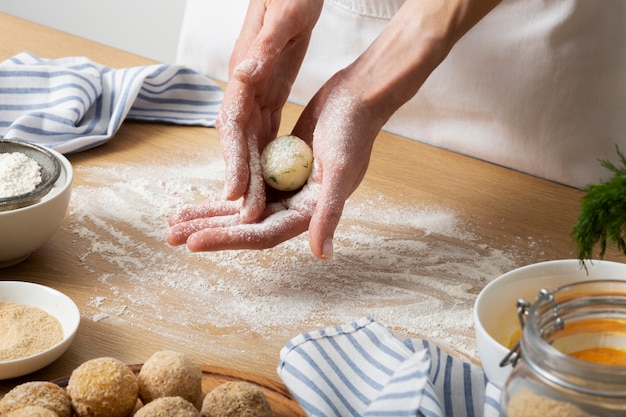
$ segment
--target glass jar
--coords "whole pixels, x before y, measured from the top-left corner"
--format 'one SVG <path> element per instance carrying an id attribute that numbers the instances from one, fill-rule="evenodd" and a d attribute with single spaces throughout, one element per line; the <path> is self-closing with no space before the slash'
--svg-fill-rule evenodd
<path id="1" fill-rule="evenodd" d="M 503 389 L 502 398 L 502 414 L 507 417 L 585 417 L 626 416 L 626 281 L 599 280 L 579 282 L 551 290 L 541 290 L 533 305 L 521 299 L 518 303 L 518 311 L 523 329 L 518 352 L 512 354 L 514 367 Z"/>

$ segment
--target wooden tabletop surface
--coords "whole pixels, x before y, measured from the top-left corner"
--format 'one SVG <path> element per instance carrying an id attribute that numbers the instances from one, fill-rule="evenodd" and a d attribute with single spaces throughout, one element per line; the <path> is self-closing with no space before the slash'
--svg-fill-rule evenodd
<path id="1" fill-rule="evenodd" d="M 536 262 L 577 256 L 570 232 L 578 216 L 581 191 L 385 133 L 379 134 L 366 178 L 350 200 L 337 233 L 334 260 L 326 262 L 315 259 L 309 251 L 306 234 L 270 250 L 191 254 L 183 247 L 170 247 L 165 241 L 167 214 L 208 194 L 221 191 L 222 170 L 220 149 L 215 129 L 127 121 L 108 143 L 89 151 L 68 155 L 75 172 L 72 200 L 65 221 L 55 235 L 29 258 L 20 264 L 0 270 L 0 280 L 27 280 L 50 286 L 71 296 L 81 311 L 81 324 L 74 343 L 61 358 L 43 370 L 24 377 L 0 382 L 0 395 L 22 381 L 65 377 L 83 361 L 100 356 L 112 356 L 130 364 L 143 363 L 156 350 L 171 349 L 190 353 L 201 363 L 243 370 L 278 381 L 276 370 L 280 350 L 290 338 L 304 331 L 343 324 L 367 315 L 390 327 L 400 337 L 426 337 L 461 358 L 477 362 L 471 314 L 476 295 L 488 281 L 509 269 Z M 0 13 L 0 60 L 27 50 L 43 58 L 82 56 L 115 68 L 154 64 L 147 59 Z M 286 105 L 281 133 L 288 133 L 299 115 L 299 106 Z M 610 250 L 605 259 L 625 262 L 615 250 Z"/>

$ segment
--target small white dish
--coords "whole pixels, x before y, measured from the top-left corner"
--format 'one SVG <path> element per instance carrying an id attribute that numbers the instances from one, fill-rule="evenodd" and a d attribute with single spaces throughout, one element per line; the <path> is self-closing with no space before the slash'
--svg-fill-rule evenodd
<path id="1" fill-rule="evenodd" d="M 511 350 L 506 344 L 516 342 L 520 329 L 516 305 L 518 299 L 534 302 L 540 289 L 550 290 L 570 283 L 589 280 L 608 279 L 626 280 L 626 264 L 600 260 L 586 261 L 586 270 L 577 259 L 566 259 L 533 264 L 516 269 L 499 276 L 491 282 L 479 293 L 474 306 L 474 320 L 478 351 L 482 366 L 489 381 L 499 388 L 503 387 L 512 369 L 511 364 L 501 368 L 500 363 Z"/>
<path id="2" fill-rule="evenodd" d="M 66 295 L 54 289 L 38 284 L 19 281 L 0 281 L 0 301 L 17 303 L 40 308 L 58 319 L 63 330 L 63 340 L 48 349 L 33 355 L 8 361 L 0 361 L 0 380 L 13 378 L 34 372 L 48 365 L 60 357 L 70 347 L 80 323 L 80 313 L 75 303 Z"/>
<path id="3" fill-rule="evenodd" d="M 73 169 L 71 163 L 60 153 L 52 149 L 47 151 L 54 156 L 61 166 L 59 176 L 48 193 L 35 203 L 27 206 L 4 211 L 0 211 L 0 268 L 6 267 L 20 263 L 26 259 L 52 237 L 59 227 L 64 219 L 69 205 L 71 195 L 73 179 Z"/>

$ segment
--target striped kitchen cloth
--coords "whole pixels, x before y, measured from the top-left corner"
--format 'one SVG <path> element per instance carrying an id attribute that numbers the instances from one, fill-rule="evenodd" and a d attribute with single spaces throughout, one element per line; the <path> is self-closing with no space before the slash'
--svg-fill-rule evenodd
<path id="1" fill-rule="evenodd" d="M 125 119 L 214 127 L 217 114 L 223 98 L 223 91 L 214 83 L 199 73 L 180 65 L 158 64 L 120 69 L 110 68 L 83 57 L 68 57 L 56 59 L 42 59 L 28 52 L 24 52 L 0 63 L 0 137 L 38 143 L 53 148 L 62 153 L 76 152 L 100 145 L 113 137 Z"/>
<path id="2" fill-rule="evenodd" d="M 500 390 L 487 382 L 481 367 L 455 359 L 430 342 L 419 339 L 399 340 L 385 327 L 368 316 L 350 324 L 302 334 L 292 339 L 281 351 L 278 372 L 283 381 L 308 416 L 331 417 L 372 417 L 376 416 L 395 417 L 498 417 L 500 413 L 499 401 Z"/>

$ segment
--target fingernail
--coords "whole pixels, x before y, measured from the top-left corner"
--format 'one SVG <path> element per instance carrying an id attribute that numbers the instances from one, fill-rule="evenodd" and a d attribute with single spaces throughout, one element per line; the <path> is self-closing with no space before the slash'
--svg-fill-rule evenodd
<path id="1" fill-rule="evenodd" d="M 332 239 L 327 239 L 323 242 L 322 249 L 322 258 L 325 259 L 331 259 L 333 256 L 333 243 Z"/>
<path id="2" fill-rule="evenodd" d="M 256 69 L 257 65 L 257 61 L 253 59 L 248 59 L 243 61 L 236 66 L 234 70 L 235 75 L 246 77 L 251 77 Z"/>

